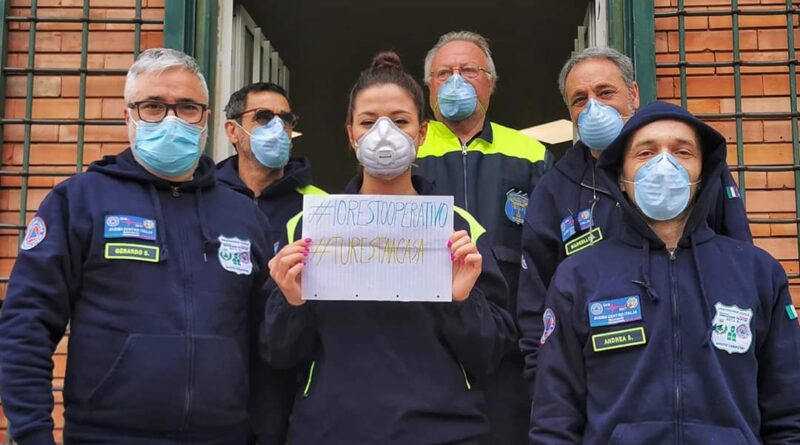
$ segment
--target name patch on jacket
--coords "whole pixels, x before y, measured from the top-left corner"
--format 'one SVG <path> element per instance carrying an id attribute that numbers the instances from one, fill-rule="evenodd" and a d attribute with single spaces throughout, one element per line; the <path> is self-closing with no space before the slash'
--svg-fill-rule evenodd
<path id="1" fill-rule="evenodd" d="M 504 208 L 505 214 L 509 220 L 517 224 L 521 224 L 524 222 L 526 214 L 526 210 L 529 200 L 528 193 L 512 188 L 506 192 L 506 200 Z"/>
<path id="2" fill-rule="evenodd" d="M 157 246 L 150 246 L 137 244 L 121 243 L 106 243 L 105 248 L 105 259 L 114 260 L 130 260 L 157 263 L 160 259 L 160 248 Z"/>
<path id="3" fill-rule="evenodd" d="M 638 294 L 630 296 L 607 300 L 591 302 L 588 309 L 589 313 L 589 322 L 591 327 L 599 327 L 613 325 L 641 320 L 642 316 L 640 301 Z"/>
<path id="4" fill-rule="evenodd" d="M 124 215 L 108 215 L 105 217 L 104 232 L 104 238 L 133 238 L 154 241 L 156 238 L 156 220 L 136 216 Z"/>
<path id="5" fill-rule="evenodd" d="M 615 331 L 592 335 L 592 344 L 594 352 L 599 352 L 641 345 L 646 343 L 646 335 L 643 327 L 634 328 Z"/>
<path id="6" fill-rule="evenodd" d="M 737 353 L 741 354 L 748 351 L 752 343 L 752 333 L 750 329 L 750 323 L 753 313 L 752 309 L 742 309 L 735 305 L 727 306 L 719 302 L 715 304 L 716 313 L 712 321 L 713 328 L 711 341 L 715 347 L 730 354 Z"/>
<path id="7" fill-rule="evenodd" d="M 218 256 L 221 266 L 226 270 L 241 275 L 250 275 L 253 268 L 250 251 L 251 244 L 249 240 L 242 240 L 235 237 L 231 237 L 219 236 L 218 238 L 220 245 L 218 252 Z"/>
<path id="8" fill-rule="evenodd" d="M 594 245 L 595 244 L 603 240 L 603 235 L 599 226 L 590 231 L 570 241 L 565 243 L 565 251 L 567 256 L 569 256 Z"/>

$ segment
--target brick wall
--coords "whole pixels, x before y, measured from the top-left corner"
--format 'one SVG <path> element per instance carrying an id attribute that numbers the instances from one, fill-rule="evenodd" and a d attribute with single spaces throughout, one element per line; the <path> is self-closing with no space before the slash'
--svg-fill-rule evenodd
<path id="1" fill-rule="evenodd" d="M 31 135 L 30 163 L 32 170 L 76 172 L 78 125 L 33 125 Z M 39 23 L 36 28 L 36 54 L 34 62 L 36 68 L 80 68 L 82 23 Z M 88 69 L 127 69 L 133 61 L 134 47 L 134 24 L 89 24 L 88 55 Z M 78 118 L 79 75 L 36 75 L 34 81 L 33 118 L 74 119 Z M 122 119 L 124 76 L 88 75 L 87 80 L 87 93 L 85 117 L 89 119 Z M 115 154 L 127 146 L 127 134 L 124 126 L 87 125 L 85 131 L 83 167 L 106 154 Z M 0 223 L 17 224 L 19 220 L 21 177 L 0 176 Z M 20 170 L 23 158 L 24 125 L 5 125 L 1 153 L 2 170 Z M 27 66 L 29 27 L 28 23 L 9 23 L 8 56 L 4 66 L 23 68 Z M 5 118 L 25 118 L 26 76 L 3 76 L 6 88 Z M 131 19 L 135 17 L 135 0 L 90 0 L 90 18 Z M 82 17 L 83 0 L 38 0 L 38 17 Z M 66 178 L 62 176 L 35 176 L 30 178 L 27 206 L 29 220 L 50 188 Z M 0 276 L 9 276 L 16 255 L 18 240 L 16 231 L 0 231 Z M 163 25 L 142 25 L 141 49 L 163 46 Z M 66 358 L 66 338 L 58 347 L 55 359 L 54 386 L 59 387 L 63 384 Z M 142 0 L 142 18 L 163 20 L 164 0 Z M 30 16 L 30 0 L 10 0 L 9 16 Z M 55 393 L 57 407 L 54 412 L 57 440 L 60 440 L 63 421 L 60 391 Z M 6 422 L 0 405 L 0 443 L 7 443 Z M 0 284 L 0 297 L 5 295 L 5 284 Z"/>
<path id="2" fill-rule="evenodd" d="M 793 172 L 745 172 L 747 212 L 750 218 L 795 218 L 795 185 Z M 791 120 L 746 120 L 743 125 L 744 162 L 749 165 L 791 165 L 793 161 Z M 790 112 L 788 67 L 754 67 L 742 66 L 741 72 L 742 112 Z M 739 17 L 740 54 L 742 61 L 787 61 L 787 16 L 755 16 L 743 15 Z M 728 67 L 687 68 L 686 95 L 688 99 L 688 109 L 695 113 L 734 113 L 735 109 L 733 68 Z M 699 16 L 685 18 L 686 42 L 686 61 L 691 62 L 730 62 L 733 57 L 732 21 L 730 17 Z M 788 274 L 797 274 L 800 270 L 798 263 L 797 230 L 795 224 L 751 224 L 755 244 L 767 250 L 781 262 Z M 655 19 L 656 63 L 678 62 L 679 46 L 677 17 Z M 678 68 L 657 68 L 658 98 L 680 104 L 681 86 Z M 733 165 L 737 162 L 736 126 L 733 120 L 707 120 L 710 124 L 726 136 L 728 143 L 728 162 Z M 686 10 L 731 10 L 731 0 L 685 0 Z M 740 9 L 785 9 L 786 0 L 739 0 Z M 656 13 L 676 10 L 678 0 L 655 0 Z M 792 292 L 795 306 L 800 306 L 800 281 L 793 280 Z M 800 30 L 798 26 L 798 15 L 793 15 L 795 49 L 800 48 Z M 800 1 L 793 0 L 794 8 L 800 7 Z"/>

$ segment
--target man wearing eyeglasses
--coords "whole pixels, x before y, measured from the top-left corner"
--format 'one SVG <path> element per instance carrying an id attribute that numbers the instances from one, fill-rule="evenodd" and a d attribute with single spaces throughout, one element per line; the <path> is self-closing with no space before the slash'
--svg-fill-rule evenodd
<path id="1" fill-rule="evenodd" d="M 217 184 L 213 160 L 202 155 L 209 116 L 207 84 L 194 58 L 172 49 L 151 49 L 143 52 L 128 71 L 125 87 L 125 115 L 131 148 L 91 164 L 87 171 L 59 184 L 44 200 L 28 226 L 11 276 L 0 320 L 0 395 L 13 439 L 20 445 L 53 445 L 53 352 L 69 325 L 68 360 L 63 392 L 65 412 L 64 443 L 98 443 L 114 445 L 163 445 L 181 443 L 212 445 L 245 445 L 249 430 L 264 432 L 261 422 L 251 423 L 252 404 L 267 399 L 263 394 L 254 394 L 252 383 L 262 362 L 253 354 L 256 328 L 263 315 L 267 278 L 266 263 L 273 257 L 268 220 L 245 197 Z"/>
<path id="2" fill-rule="evenodd" d="M 521 254 L 520 237 L 529 195 L 538 180 L 552 163 L 552 157 L 542 144 L 514 130 L 489 121 L 487 114 L 491 97 L 498 79 L 487 40 L 478 34 L 466 30 L 444 34 L 426 56 L 424 80 L 430 91 L 430 104 L 437 120 L 429 123 L 427 138 L 418 153 L 417 171 L 435 184 L 438 192 L 455 196 L 455 204 L 464 208 L 477 217 L 491 238 L 494 253 L 509 285 L 508 310 L 516 314 L 516 297 Z M 526 443 L 530 404 L 522 378 L 522 357 L 516 346 L 509 344 L 509 354 L 487 383 L 487 411 L 491 428 L 491 444 L 513 445 Z"/>
<path id="3" fill-rule="evenodd" d="M 325 193 L 312 184 L 310 161 L 304 157 L 291 157 L 291 135 L 300 118 L 292 112 L 286 91 L 282 87 L 270 82 L 261 82 L 248 85 L 233 93 L 225 109 L 226 116 L 225 131 L 229 141 L 235 147 L 237 154 L 224 160 L 217 165 L 217 175 L 220 183 L 252 199 L 269 219 L 273 232 L 274 252 L 280 248 L 279 241 L 286 232 L 286 223 L 303 208 L 303 195 Z"/>

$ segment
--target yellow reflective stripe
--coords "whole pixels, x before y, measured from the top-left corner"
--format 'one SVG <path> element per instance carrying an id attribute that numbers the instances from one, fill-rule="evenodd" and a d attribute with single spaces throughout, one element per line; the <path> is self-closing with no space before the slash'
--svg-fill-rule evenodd
<path id="1" fill-rule="evenodd" d="M 468 212 L 460 207 L 454 206 L 454 212 L 466 220 L 470 228 L 470 236 L 473 243 L 477 243 L 478 240 L 486 231 L 480 223 Z"/>
<path id="2" fill-rule="evenodd" d="M 310 366 L 306 384 L 304 390 L 303 395 L 304 397 L 308 397 L 313 378 L 313 375 L 315 367 L 315 362 L 312 362 Z"/>
<path id="3" fill-rule="evenodd" d="M 491 155 L 496 154 L 523 159 L 533 163 L 544 160 L 546 152 L 545 146 L 538 141 L 510 128 L 492 122 L 493 144 L 478 138 L 472 141 L 467 147 L 467 151 L 477 151 L 485 155 Z M 455 135 L 442 123 L 435 121 L 430 121 L 425 141 L 418 151 L 417 158 L 442 157 L 449 153 L 462 151 L 461 143 Z"/>
<path id="4" fill-rule="evenodd" d="M 291 243 L 295 241 L 294 237 L 295 235 L 296 229 L 302 217 L 302 211 L 296 214 L 295 216 L 288 220 L 286 226 L 288 243 Z"/>
<path id="5" fill-rule="evenodd" d="M 327 192 L 311 184 L 305 186 L 296 188 L 297 192 L 302 195 L 327 195 Z"/>

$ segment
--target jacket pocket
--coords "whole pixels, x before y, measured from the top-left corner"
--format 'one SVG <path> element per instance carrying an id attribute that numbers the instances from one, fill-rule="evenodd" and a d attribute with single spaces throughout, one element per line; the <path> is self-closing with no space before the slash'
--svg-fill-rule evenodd
<path id="1" fill-rule="evenodd" d="M 674 442 L 674 423 L 663 421 L 647 421 L 649 422 L 626 423 L 619 424 L 615 427 L 609 440 L 609 445 L 670 444 Z M 681 427 L 683 431 L 683 444 L 690 445 L 708 445 L 712 444 L 729 445 L 744 445 L 748 443 L 740 429 L 704 424 L 683 423 Z"/>
<path id="2" fill-rule="evenodd" d="M 217 336 L 194 336 L 193 381 L 192 422 L 202 426 L 230 426 L 246 420 L 246 413 L 248 400 L 249 376 L 245 362 L 242 357 L 243 351 L 233 338 Z"/>
<path id="3" fill-rule="evenodd" d="M 187 375 L 186 350 L 187 340 L 184 336 L 131 334 L 126 340 L 111 367 L 90 393 L 87 401 L 95 419 L 105 425 L 129 428 L 140 428 L 144 425 L 148 425 L 148 430 L 169 430 L 180 426 L 184 404 Z"/>

